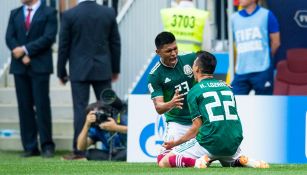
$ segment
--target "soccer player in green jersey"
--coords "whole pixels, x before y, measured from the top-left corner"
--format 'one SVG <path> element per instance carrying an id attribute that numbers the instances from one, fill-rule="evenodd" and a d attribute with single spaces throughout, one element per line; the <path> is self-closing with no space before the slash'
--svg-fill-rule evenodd
<path id="1" fill-rule="evenodd" d="M 159 167 L 187 167 L 206 168 L 212 161 L 219 160 L 222 166 L 244 166 L 258 168 L 268 168 L 268 164 L 262 161 L 249 160 L 247 157 L 240 155 L 240 145 L 243 138 L 241 122 L 237 112 L 236 103 L 234 96 L 230 88 L 225 83 L 213 78 L 213 73 L 216 66 L 216 58 L 208 52 L 203 51 L 198 53 L 197 59 L 194 61 L 193 70 L 194 78 L 198 83 L 189 91 L 187 99 L 193 123 L 192 126 L 186 134 L 177 140 L 172 140 L 165 142 L 163 146 L 167 149 L 174 148 L 171 152 L 165 155 L 159 163 Z"/>
<path id="2" fill-rule="evenodd" d="M 183 55 L 178 55 L 178 51 L 175 36 L 169 32 L 161 32 L 155 37 L 156 52 L 160 57 L 160 61 L 155 65 L 149 74 L 148 79 L 148 87 L 156 110 L 159 114 L 163 114 L 166 117 L 167 127 L 164 138 L 165 141 L 176 139 L 178 139 L 186 133 L 191 126 L 192 122 L 187 103 L 186 95 L 195 82 L 193 75 L 192 68 L 193 63 L 196 58 L 196 54 L 192 53 Z M 158 163 L 165 153 L 165 152 L 158 156 Z"/>

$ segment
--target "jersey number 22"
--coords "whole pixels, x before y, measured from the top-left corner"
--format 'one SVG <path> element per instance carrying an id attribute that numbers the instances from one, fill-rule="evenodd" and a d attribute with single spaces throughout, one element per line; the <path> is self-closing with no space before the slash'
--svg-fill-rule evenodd
<path id="1" fill-rule="evenodd" d="M 238 116 L 235 114 L 230 114 L 230 107 L 232 107 L 236 108 L 234 97 L 233 93 L 230 91 L 221 91 L 221 95 L 224 96 L 229 96 L 231 97 L 231 101 L 222 101 L 222 103 L 217 93 L 218 92 L 213 91 L 211 92 L 207 92 L 203 93 L 203 96 L 204 98 L 213 97 L 215 101 L 207 104 L 205 106 L 208 113 L 209 118 L 210 122 L 219 121 L 224 120 L 224 118 L 227 120 L 238 120 Z M 223 115 L 214 115 L 213 110 L 214 107 L 223 107 L 225 112 L 225 116 Z M 221 104 L 223 103 L 223 105 Z"/>

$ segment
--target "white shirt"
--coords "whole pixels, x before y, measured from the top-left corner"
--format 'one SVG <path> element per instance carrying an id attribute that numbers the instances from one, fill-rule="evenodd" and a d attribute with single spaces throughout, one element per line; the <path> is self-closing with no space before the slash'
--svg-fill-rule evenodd
<path id="1" fill-rule="evenodd" d="M 31 24 L 34 15 L 37 10 L 40 6 L 41 5 L 41 1 L 39 0 L 37 2 L 31 6 L 24 5 L 23 7 L 24 17 L 25 17 L 24 19 L 26 22 L 26 18 L 29 12 L 28 9 L 30 8 L 32 9 L 30 17 L 30 22 Z M 26 54 L 27 55 L 28 55 L 28 51 L 24 45 L 22 46 L 21 46 Z"/>
<path id="2" fill-rule="evenodd" d="M 78 4 L 85 1 L 96 1 L 94 0 L 78 0 Z"/>
<path id="3" fill-rule="evenodd" d="M 24 5 L 23 8 L 24 16 L 26 21 L 26 17 L 27 17 L 29 12 L 28 9 L 30 8 L 32 9 L 30 17 L 30 22 L 32 22 L 33 17 L 35 13 L 40 6 L 41 5 L 41 1 L 39 0 L 37 2 L 31 6 Z"/>
<path id="4" fill-rule="evenodd" d="M 179 8 L 195 8 L 195 6 L 193 2 L 191 1 L 180 1 L 178 5 L 176 6 Z"/>

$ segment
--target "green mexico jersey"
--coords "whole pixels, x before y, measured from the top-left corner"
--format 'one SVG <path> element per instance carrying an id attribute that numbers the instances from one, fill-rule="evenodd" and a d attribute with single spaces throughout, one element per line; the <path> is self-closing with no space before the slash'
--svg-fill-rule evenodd
<path id="1" fill-rule="evenodd" d="M 234 154 L 237 150 L 243 138 L 242 133 L 242 128 L 239 116 L 238 117 L 236 106 L 236 102 L 233 94 L 231 90 L 225 83 L 215 79 L 211 78 L 212 79 L 204 79 L 194 86 L 188 94 L 188 101 L 189 107 L 191 114 L 192 120 L 200 115 L 203 123 L 198 132 L 196 138 L 200 145 L 207 149 L 211 154 L 219 156 L 229 156 Z"/>
<path id="2" fill-rule="evenodd" d="M 149 74 L 148 79 L 148 87 L 151 94 L 151 99 L 161 96 L 163 96 L 165 102 L 170 101 L 173 97 L 177 88 L 180 94 L 185 94 L 183 104 L 183 109 L 174 108 L 169 111 L 165 113 L 166 120 L 167 122 L 171 121 L 185 125 L 190 125 L 192 122 L 190 114 L 187 103 L 186 95 L 192 87 L 194 83 L 194 79 L 193 75 L 192 68 L 193 63 L 196 58 L 196 53 L 190 53 L 192 54 L 182 55 L 178 56 L 178 61 L 174 68 L 168 67 L 166 66 L 160 61 L 156 64 Z"/>

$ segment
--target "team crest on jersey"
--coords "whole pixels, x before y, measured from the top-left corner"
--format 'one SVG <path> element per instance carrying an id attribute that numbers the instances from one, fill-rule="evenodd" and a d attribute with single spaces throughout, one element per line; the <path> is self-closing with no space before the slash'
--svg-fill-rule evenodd
<path id="1" fill-rule="evenodd" d="M 189 76 L 190 77 L 194 76 L 193 75 L 193 72 L 191 66 L 189 65 L 185 65 L 183 68 L 185 74 Z"/>

